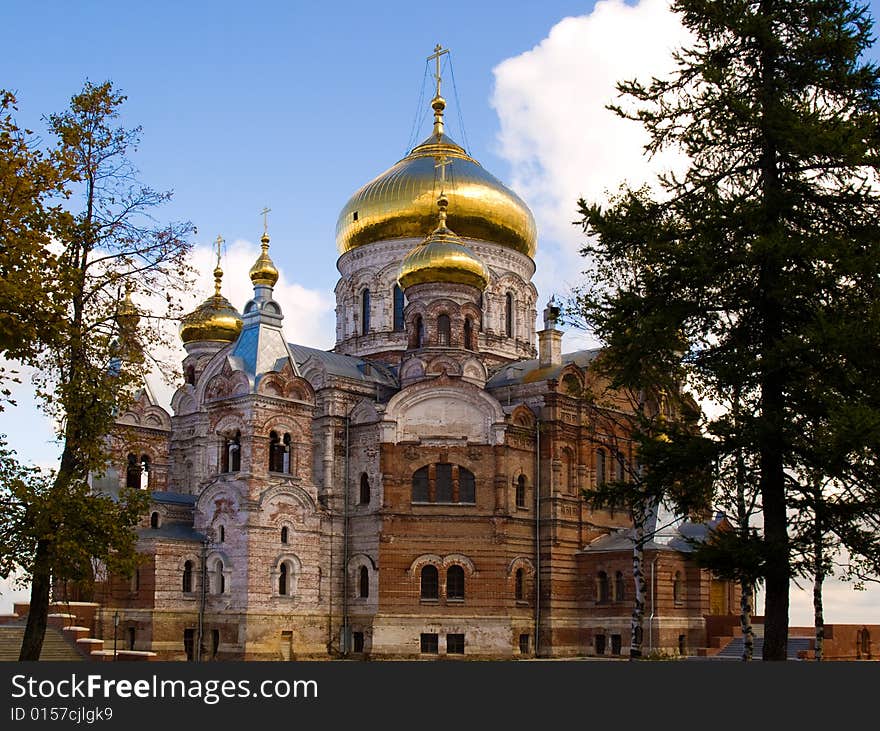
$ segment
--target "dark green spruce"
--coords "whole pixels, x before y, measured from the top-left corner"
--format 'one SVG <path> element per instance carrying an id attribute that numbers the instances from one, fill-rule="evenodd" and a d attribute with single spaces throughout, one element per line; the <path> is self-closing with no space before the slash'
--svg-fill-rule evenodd
<path id="1" fill-rule="evenodd" d="M 733 553 L 717 559 L 742 577 L 759 566 L 765 590 L 764 660 L 786 660 L 790 585 L 794 572 L 789 524 L 811 483 L 803 475 L 816 475 L 876 506 L 880 410 L 880 381 L 876 377 L 876 355 L 880 346 L 880 188 L 877 183 L 880 124 L 880 76 L 863 55 L 873 42 L 872 23 L 865 6 L 839 0 L 679 0 L 671 4 L 693 36 L 692 46 L 677 51 L 677 69 L 669 78 L 621 83 L 621 116 L 641 122 L 650 137 L 647 153 L 676 148 L 688 156 L 686 172 L 662 177 L 656 190 L 623 188 L 608 206 L 580 200 L 581 222 L 589 236 L 583 253 L 594 260 L 599 276 L 579 294 L 575 307 L 604 343 L 624 381 L 648 363 L 659 372 L 683 369 L 682 379 L 703 396 L 728 406 L 736 395 L 740 415 L 720 426 L 711 415 L 704 420 L 704 438 L 716 444 L 708 450 L 689 434 L 686 439 L 696 447 L 644 455 L 645 468 L 670 484 L 693 467 L 693 454 L 703 454 L 709 472 L 722 460 L 739 459 L 741 478 L 757 494 L 757 546 L 748 527 L 740 525 L 739 540 L 725 539 Z M 848 527 L 861 536 L 876 516 L 862 514 L 851 519 Z"/>

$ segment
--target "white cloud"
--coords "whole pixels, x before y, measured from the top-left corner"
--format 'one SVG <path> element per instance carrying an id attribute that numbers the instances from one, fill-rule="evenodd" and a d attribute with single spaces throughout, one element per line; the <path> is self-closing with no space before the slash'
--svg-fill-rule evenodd
<path id="1" fill-rule="evenodd" d="M 495 83 L 492 104 L 500 117 L 499 154 L 512 164 L 512 186 L 527 200 L 536 217 L 539 231 L 536 284 L 542 292 L 565 292 L 578 282 L 587 262 L 577 253 L 584 242 L 581 228 L 571 224 L 577 217 L 577 199 L 601 202 L 625 180 L 634 186 L 653 180 L 655 172 L 682 164 L 680 156 L 665 153 L 648 162 L 642 149 L 649 139 L 639 124 L 619 118 L 605 106 L 619 101 L 616 83 L 634 78 L 649 82 L 651 76 L 663 76 L 673 69 L 671 52 L 689 37 L 664 0 L 644 0 L 633 6 L 618 0 L 601 0 L 589 15 L 564 18 L 550 30 L 548 37 L 531 50 L 502 62 L 494 69 Z"/>
<path id="2" fill-rule="evenodd" d="M 688 43 L 689 35 L 669 8 L 668 0 L 645 0 L 629 6 L 620 0 L 600 0 L 590 14 L 562 19 L 535 48 L 500 63 L 494 70 L 495 82 L 492 103 L 500 118 L 499 154 L 512 164 L 512 185 L 533 209 L 540 233 L 535 282 L 544 299 L 553 291 L 564 295 L 582 280 L 587 263 L 578 253 L 584 242 L 582 230 L 571 223 L 577 218 L 577 200 L 581 197 L 600 204 L 625 181 L 633 187 L 652 182 L 659 171 L 682 168 L 684 157 L 671 151 L 649 160 L 642 150 L 649 138 L 638 123 L 621 119 L 604 107 L 620 102 L 615 83 L 635 78 L 647 83 L 652 76 L 663 77 L 674 68 L 671 51 Z M 863 622 L 880 615 L 880 587 L 872 585 L 862 592 L 854 592 L 851 586 L 832 579 L 825 583 L 826 622 Z M 790 619 L 794 626 L 812 624 L 812 592 L 792 586 Z M 565 351 L 595 345 L 589 334 L 568 331 L 565 338 Z"/>

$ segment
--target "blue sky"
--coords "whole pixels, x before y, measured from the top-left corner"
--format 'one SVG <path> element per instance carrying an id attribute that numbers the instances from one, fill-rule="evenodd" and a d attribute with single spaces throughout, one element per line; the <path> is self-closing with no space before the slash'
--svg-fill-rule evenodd
<path id="1" fill-rule="evenodd" d="M 397 161 L 430 131 L 429 90 L 419 109 L 426 58 L 438 42 L 451 49 L 452 69 L 445 69 L 448 132 L 497 177 L 511 185 L 535 211 L 539 228 L 538 274 L 539 312 L 548 296 L 577 283 L 584 265 L 577 254 L 576 197 L 598 197 L 624 179 L 638 180 L 674 158 L 647 164 L 641 157 L 639 131 L 615 119 L 602 107 L 613 99 L 613 80 L 659 73 L 683 35 L 662 0 L 590 2 L 517 2 L 445 0 L 439 3 L 283 2 L 38 2 L 6 4 L 0 86 L 17 92 L 20 122 L 40 131 L 42 115 L 62 110 L 84 82 L 110 80 L 129 97 L 123 109 L 123 124 L 143 126 L 142 142 L 133 157 L 146 184 L 175 192 L 172 201 L 156 213 L 163 220 L 190 220 L 197 227 L 195 261 L 204 272 L 191 296 L 193 304 L 209 292 L 210 244 L 220 232 L 227 241 L 225 292 L 240 309 L 250 288 L 243 274 L 255 256 L 262 227 L 261 209 L 268 205 L 273 258 L 283 275 L 279 287 L 288 339 L 326 349 L 333 345 L 333 289 L 337 280 L 335 230 L 337 214 L 354 190 Z M 23 457 L 47 465 L 55 452 L 49 423 L 34 410 L 25 387 L 16 390 L 21 406 L 0 414 L 0 429 Z M 839 606 L 849 611 L 846 621 L 879 614 L 880 598 L 873 592 L 854 594 L 844 587 Z M 564 348 L 571 351 L 590 342 L 583 334 L 567 333 Z M 869 4 L 877 17 L 880 0 Z"/>

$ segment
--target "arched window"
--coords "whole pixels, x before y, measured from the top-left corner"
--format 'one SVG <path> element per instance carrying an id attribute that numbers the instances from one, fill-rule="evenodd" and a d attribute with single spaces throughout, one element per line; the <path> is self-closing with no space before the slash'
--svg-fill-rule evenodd
<path id="1" fill-rule="evenodd" d="M 614 599 L 619 602 L 625 600 L 625 581 L 623 573 L 621 571 L 617 571 L 615 575 L 615 586 Z"/>
<path id="2" fill-rule="evenodd" d="M 452 474 L 452 464 L 446 463 L 439 463 L 435 465 L 435 498 L 436 502 L 445 503 L 449 503 L 453 502 L 454 498 Z"/>
<path id="3" fill-rule="evenodd" d="M 404 293 L 398 284 L 395 284 L 393 288 L 393 329 L 396 333 L 404 330 Z"/>
<path id="4" fill-rule="evenodd" d="M 370 486 L 368 476 L 362 472 L 360 480 L 360 490 L 359 501 L 361 505 L 370 504 Z"/>
<path id="5" fill-rule="evenodd" d="M 150 459 L 148 455 L 145 454 L 141 456 L 140 465 L 140 477 L 139 488 L 145 490 L 149 488 L 150 470 Z"/>
<path id="6" fill-rule="evenodd" d="M 607 478 L 606 455 L 604 449 L 596 449 L 596 482 L 597 486 L 605 484 Z"/>
<path id="7" fill-rule="evenodd" d="M 512 293 L 508 292 L 505 297 L 505 333 L 507 337 L 513 337 L 514 333 L 514 298 Z"/>
<path id="8" fill-rule="evenodd" d="M 159 529 L 159 516 L 158 512 L 152 512 L 150 520 L 150 527 L 153 529 Z"/>
<path id="9" fill-rule="evenodd" d="M 278 589 L 279 596 L 287 596 L 289 587 L 288 567 L 286 563 L 282 563 L 279 568 Z"/>
<path id="10" fill-rule="evenodd" d="M 421 315 L 416 315 L 413 320 L 413 331 L 411 339 L 412 347 L 417 348 L 421 348 L 423 343 L 423 320 Z"/>
<path id="11" fill-rule="evenodd" d="M 215 578 L 216 576 L 215 586 L 217 594 L 224 594 L 226 589 L 224 570 L 224 564 L 220 559 L 215 564 Z"/>
<path id="12" fill-rule="evenodd" d="M 187 560 L 184 565 L 182 580 L 182 591 L 185 593 L 191 593 L 193 590 L 193 563 L 191 560 Z"/>
<path id="13" fill-rule="evenodd" d="M 516 570 L 515 577 L 515 600 L 520 601 L 524 600 L 524 570 L 520 568 Z"/>
<path id="14" fill-rule="evenodd" d="M 289 537 L 289 530 L 287 526 L 281 527 L 280 535 L 280 539 L 282 544 L 287 544 Z"/>
<path id="15" fill-rule="evenodd" d="M 458 502 L 471 504 L 475 503 L 475 477 L 473 473 L 462 467 L 458 467 L 459 483 Z"/>
<path id="16" fill-rule="evenodd" d="M 446 586 L 446 593 L 447 599 L 462 600 L 465 598 L 465 578 L 464 569 L 458 565 L 452 565 L 447 569 Z"/>
<path id="17" fill-rule="evenodd" d="M 473 339 L 473 327 L 471 318 L 467 317 L 465 320 L 463 328 L 463 340 L 464 348 L 470 350 L 475 350 Z"/>
<path id="18" fill-rule="evenodd" d="M 681 573 L 676 571 L 673 578 L 673 599 L 675 604 L 679 604 L 683 602 L 683 585 Z"/>
<path id="19" fill-rule="evenodd" d="M 415 471 L 412 480 L 412 502 L 430 502 L 429 486 L 428 465 Z"/>
<path id="20" fill-rule="evenodd" d="M 425 466 L 415 471 L 412 478 L 412 503 L 419 503 L 433 502 L 451 504 L 457 503 L 471 505 L 476 503 L 476 484 L 474 475 L 469 469 L 448 463 L 438 463 L 433 465 Z"/>
<path id="21" fill-rule="evenodd" d="M 269 460 L 269 471 L 280 471 L 280 437 L 278 433 L 272 430 L 270 433 Z"/>
<path id="22" fill-rule="evenodd" d="M 221 471 L 225 473 L 241 471 L 241 434 L 239 429 L 232 435 L 227 435 L 224 439 L 224 443 L 221 458 Z"/>
<path id="23" fill-rule="evenodd" d="M 420 578 L 420 595 L 422 599 L 439 599 L 439 576 L 437 567 L 432 565 L 427 565 L 422 568 Z"/>
<path id="24" fill-rule="evenodd" d="M 610 599 L 610 589 L 608 576 L 606 572 L 600 571 L 597 576 L 597 601 L 600 603 L 607 603 Z"/>
<path id="25" fill-rule="evenodd" d="M 439 315 L 437 320 L 438 344 L 442 346 L 448 346 L 451 342 L 451 324 L 449 316 L 445 314 Z"/>
<path id="26" fill-rule="evenodd" d="M 141 471 L 137 460 L 137 456 L 130 452 L 127 457 L 126 480 L 126 487 L 134 489 L 140 489 Z"/>
<path id="27" fill-rule="evenodd" d="M 361 332 L 362 335 L 368 335 L 370 328 L 370 321 L 371 299 L 370 290 L 366 288 L 362 291 L 361 302 L 361 321 L 362 325 Z"/>
<path id="28" fill-rule="evenodd" d="M 619 482 L 623 482 L 625 477 L 625 467 L 624 454 L 618 449 L 614 454 L 614 459 L 615 463 L 614 467 L 615 473 L 615 480 Z"/>
<path id="29" fill-rule="evenodd" d="M 517 479 L 516 488 L 516 507 L 520 508 L 524 508 L 526 504 L 525 502 L 526 480 L 524 475 L 520 475 Z"/>
<path id="30" fill-rule="evenodd" d="M 190 365 L 185 368 L 185 382 L 188 384 L 195 385 L 195 370 L 194 366 Z"/>
<path id="31" fill-rule="evenodd" d="M 366 566 L 362 566 L 359 571 L 358 592 L 358 596 L 361 598 L 368 598 L 369 594 L 369 573 Z"/>

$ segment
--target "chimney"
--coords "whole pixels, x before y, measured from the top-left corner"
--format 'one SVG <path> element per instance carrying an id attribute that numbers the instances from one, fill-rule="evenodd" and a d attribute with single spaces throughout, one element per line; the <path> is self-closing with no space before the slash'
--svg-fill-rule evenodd
<path id="1" fill-rule="evenodd" d="M 561 365 L 561 356 L 562 332 L 555 327 L 560 315 L 560 309 L 555 303 L 555 295 L 551 297 L 544 311 L 544 329 L 538 332 L 539 358 L 539 364 L 541 368 Z"/>

